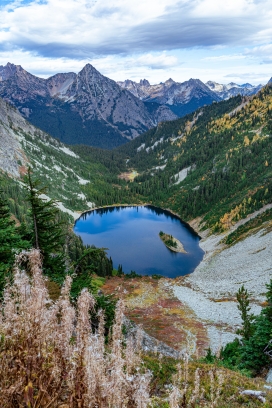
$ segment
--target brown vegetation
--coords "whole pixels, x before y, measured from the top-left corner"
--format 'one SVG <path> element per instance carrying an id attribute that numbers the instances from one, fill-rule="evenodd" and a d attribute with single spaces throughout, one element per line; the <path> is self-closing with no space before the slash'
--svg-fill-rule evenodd
<path id="1" fill-rule="evenodd" d="M 220 408 L 235 407 L 245 404 L 252 407 L 258 407 L 260 402 L 247 395 L 241 395 L 241 391 L 247 388 L 251 389 L 262 386 L 262 381 L 253 381 L 229 370 L 206 364 L 190 362 L 189 356 L 185 351 L 180 363 L 166 361 L 162 356 L 144 356 L 142 361 L 140 352 L 141 338 L 139 332 L 135 339 L 127 339 L 125 343 L 122 333 L 122 326 L 124 305 L 122 300 L 118 302 L 110 343 L 105 347 L 103 312 L 100 312 L 100 322 L 97 332 L 92 331 L 89 311 L 94 307 L 94 297 L 84 288 L 78 299 L 76 307 L 70 303 L 71 277 L 67 277 L 59 298 L 54 302 L 50 299 L 45 279 L 42 274 L 41 260 L 39 251 L 33 250 L 20 254 L 17 258 L 14 270 L 14 282 L 5 289 L 0 318 L 0 386 L 1 408 L 143 408 L 216 407 Z M 267 394 L 267 408 L 271 402 L 271 398 Z"/>
<path id="2" fill-rule="evenodd" d="M 0 326 L 1 340 L 0 369 L 0 382 L 1 408 L 22 407 L 37 408 L 41 407 L 54 408 L 63 405 L 70 408 L 101 407 L 147 407 L 149 375 L 135 368 L 140 367 L 140 360 L 131 341 L 127 341 L 127 347 L 123 347 L 122 334 L 123 302 L 118 303 L 115 322 L 113 327 L 110 347 L 106 351 L 104 341 L 104 318 L 101 311 L 98 332 L 92 333 L 89 314 L 94 305 L 94 298 L 87 290 L 83 290 L 78 299 L 76 308 L 71 305 L 69 298 L 71 278 L 67 277 L 59 299 L 54 304 L 50 299 L 42 274 L 40 253 L 36 250 L 18 256 L 15 269 L 14 284 L 5 289 Z M 21 264 L 28 265 L 27 273 L 22 269 Z"/>

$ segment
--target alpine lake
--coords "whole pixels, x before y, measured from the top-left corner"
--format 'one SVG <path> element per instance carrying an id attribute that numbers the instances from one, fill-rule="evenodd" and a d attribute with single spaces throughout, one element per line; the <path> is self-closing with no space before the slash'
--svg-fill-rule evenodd
<path id="1" fill-rule="evenodd" d="M 116 270 L 121 263 L 124 272 L 129 274 L 132 270 L 141 275 L 161 275 L 170 278 L 186 275 L 193 272 L 204 256 L 204 251 L 200 248 L 199 243 L 200 238 L 189 225 L 181 221 L 181 219 L 168 211 L 149 205 L 144 206 L 116 206 L 97 209 L 84 213 L 81 216 L 76 222 L 74 228 L 74 232 L 81 237 L 85 245 L 95 245 L 96 247 L 107 248 L 107 254 L 112 258 L 114 267 Z M 160 230 L 170 235 L 177 239 L 182 243 L 186 253 L 179 253 L 171 251 L 162 241 L 159 236 Z"/>

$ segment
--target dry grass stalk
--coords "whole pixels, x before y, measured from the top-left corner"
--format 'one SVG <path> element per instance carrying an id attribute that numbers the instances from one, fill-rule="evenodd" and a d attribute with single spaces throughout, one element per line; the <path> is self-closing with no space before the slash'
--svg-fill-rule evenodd
<path id="1" fill-rule="evenodd" d="M 67 277 L 59 299 L 54 303 L 50 300 L 43 275 L 40 254 L 36 249 L 17 257 L 14 273 L 14 284 L 5 289 L 0 322 L 0 384 L 1 408 L 25 407 L 32 408 L 56 408 L 62 406 L 66 408 L 119 407 L 131 407 L 146 408 L 148 404 L 150 375 L 142 370 L 139 359 L 130 341 L 125 349 L 122 333 L 123 305 L 122 300 L 117 306 L 115 322 L 110 346 L 105 351 L 104 338 L 104 315 L 100 312 L 100 321 L 97 333 L 92 333 L 89 312 L 94 307 L 94 299 L 87 290 L 83 290 L 78 299 L 77 308 L 72 307 L 69 298 L 72 278 Z M 27 272 L 22 269 L 22 264 L 28 264 Z"/>
<path id="2" fill-rule="evenodd" d="M 169 408 L 193 408 L 199 406 L 213 408 L 217 407 L 222 393 L 223 385 L 225 381 L 224 372 L 216 369 L 210 369 L 205 377 L 202 371 L 200 368 L 196 367 L 193 372 L 189 372 L 189 367 L 188 354 L 184 354 L 183 371 L 180 362 L 177 366 L 177 372 L 173 377 L 173 386 L 169 395 Z M 208 381 L 204 378 L 208 376 Z"/>

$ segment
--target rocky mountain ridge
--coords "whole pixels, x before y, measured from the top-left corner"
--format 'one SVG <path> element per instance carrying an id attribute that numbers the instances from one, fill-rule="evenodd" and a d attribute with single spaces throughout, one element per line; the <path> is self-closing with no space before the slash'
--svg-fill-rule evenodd
<path id="1" fill-rule="evenodd" d="M 264 86 L 261 84 L 255 86 L 249 83 L 247 83 L 240 85 L 237 84 L 232 82 L 228 84 L 220 84 L 214 81 L 208 81 L 205 85 L 215 93 L 223 100 L 229 99 L 231 97 L 239 95 L 246 96 L 254 95 Z"/>
<path id="2" fill-rule="evenodd" d="M 168 106 L 173 112 L 179 116 L 183 116 L 188 113 L 192 112 L 198 108 L 206 104 L 209 104 L 220 101 L 220 98 L 201 81 L 198 79 L 191 79 L 182 83 L 175 82 L 173 79 L 169 78 L 166 82 L 155 85 L 151 85 L 146 79 L 140 81 L 139 83 L 128 80 L 118 83 L 122 88 L 130 91 L 134 95 L 146 102 L 154 102 Z"/>
<path id="3" fill-rule="evenodd" d="M 63 73 L 57 74 L 47 79 L 39 78 L 29 73 L 20 66 L 8 63 L 5 67 L 0 66 L 0 96 L 10 103 L 16 106 L 19 110 L 30 122 L 64 142 L 72 144 L 84 144 L 111 148 L 126 142 L 128 139 L 132 139 L 147 130 L 155 126 L 162 121 L 175 119 L 176 115 L 166 106 L 153 105 L 151 109 L 142 101 L 127 91 L 120 88 L 116 82 L 100 74 L 92 65 L 88 64 L 77 74 L 73 73 Z"/>
<path id="4" fill-rule="evenodd" d="M 152 102 L 154 101 L 158 103 L 167 105 L 180 117 L 192 112 L 201 106 L 210 104 L 215 101 L 218 102 L 237 95 L 248 96 L 256 94 L 263 86 L 262 84 L 255 86 L 248 83 L 240 85 L 232 82 L 228 84 L 220 84 L 214 81 L 209 81 L 205 84 L 198 79 L 191 79 L 182 83 L 176 82 L 171 78 L 166 81 L 155 85 L 151 85 L 148 80 L 144 79 L 138 83 L 128 79 L 124 81 L 119 81 L 118 83 L 122 88 L 130 91 L 131 93 L 144 101 Z"/>

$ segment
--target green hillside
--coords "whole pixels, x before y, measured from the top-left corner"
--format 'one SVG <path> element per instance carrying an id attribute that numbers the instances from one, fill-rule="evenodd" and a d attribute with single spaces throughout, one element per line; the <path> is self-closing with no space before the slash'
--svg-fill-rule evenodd
<path id="1" fill-rule="evenodd" d="M 251 98 L 236 97 L 220 103 L 215 103 L 211 106 L 202 108 L 194 113 L 176 121 L 163 123 L 141 136 L 131 143 L 118 149 L 129 158 L 128 165 L 137 170 L 141 174 L 129 185 L 132 195 L 139 195 L 141 199 L 162 207 L 171 209 L 187 221 L 198 217 L 202 217 L 202 226 L 209 227 L 214 231 L 228 229 L 232 223 L 259 209 L 272 201 L 272 172 L 271 168 L 272 158 L 271 140 L 272 128 L 272 87 L 265 87 L 259 94 Z"/>

